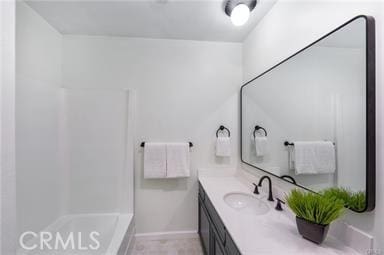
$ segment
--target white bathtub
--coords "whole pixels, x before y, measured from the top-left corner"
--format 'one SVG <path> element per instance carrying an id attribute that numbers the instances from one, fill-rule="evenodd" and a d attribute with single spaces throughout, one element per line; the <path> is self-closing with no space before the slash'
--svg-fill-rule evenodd
<path id="1" fill-rule="evenodd" d="M 132 218 L 133 214 L 80 214 L 78 215 L 71 215 L 63 216 L 44 230 L 38 233 L 38 236 L 27 241 L 25 245 L 34 249 L 28 250 L 20 248 L 17 255 L 95 255 L 125 255 L 129 245 L 133 236 L 134 228 Z M 56 240 L 59 235 L 65 243 L 71 234 L 74 236 L 74 248 L 69 245 L 64 249 L 62 243 Z M 54 237 L 48 243 L 50 247 L 45 244 L 41 247 L 41 236 L 42 232 L 49 233 Z M 95 239 L 90 238 L 92 232 L 95 232 L 93 238 Z M 32 236 L 32 234 L 27 234 L 26 238 Z M 46 238 L 48 234 L 43 234 Z"/>

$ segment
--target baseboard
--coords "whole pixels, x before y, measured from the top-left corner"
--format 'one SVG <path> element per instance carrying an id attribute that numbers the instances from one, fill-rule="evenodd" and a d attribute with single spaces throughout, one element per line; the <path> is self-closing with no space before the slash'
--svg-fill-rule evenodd
<path id="1" fill-rule="evenodd" d="M 197 230 L 193 230 L 195 231 L 181 231 L 161 232 L 142 233 L 138 233 L 135 235 L 135 239 L 138 240 L 155 240 L 174 239 L 181 239 L 198 238 L 198 235 Z"/>

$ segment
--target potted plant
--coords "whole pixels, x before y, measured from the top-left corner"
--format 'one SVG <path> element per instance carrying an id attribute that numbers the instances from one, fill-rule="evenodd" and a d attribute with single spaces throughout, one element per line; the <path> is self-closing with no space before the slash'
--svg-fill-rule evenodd
<path id="1" fill-rule="evenodd" d="M 286 198 L 287 204 L 296 215 L 296 222 L 299 233 L 306 239 L 318 244 L 322 243 L 325 239 L 328 232 L 329 226 L 330 223 L 340 217 L 344 212 L 344 202 L 338 198 L 321 196 L 321 195 L 315 193 L 300 191 L 302 190 L 294 189 Z"/>

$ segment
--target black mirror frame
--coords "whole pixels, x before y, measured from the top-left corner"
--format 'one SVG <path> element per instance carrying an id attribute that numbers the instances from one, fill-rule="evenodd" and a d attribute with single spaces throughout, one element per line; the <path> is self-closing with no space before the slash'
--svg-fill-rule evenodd
<path id="1" fill-rule="evenodd" d="M 292 184 L 293 183 L 287 180 L 247 162 L 243 158 L 243 129 L 242 131 L 243 123 L 243 103 L 243 89 L 252 82 L 262 76 L 309 48 L 318 42 L 356 20 L 361 18 L 365 19 L 366 25 L 366 204 L 364 210 L 359 211 L 352 209 L 352 211 L 360 213 L 374 210 L 375 206 L 376 186 L 376 116 L 376 97 L 375 93 L 376 81 L 376 76 L 375 72 L 376 68 L 375 61 L 376 52 L 375 47 L 375 21 L 374 17 L 365 15 L 358 15 L 320 38 L 272 67 L 244 84 L 241 88 L 240 93 L 240 145 L 241 161 L 246 164 L 283 180 Z M 315 192 L 307 188 L 298 184 L 293 184 L 308 191 Z"/>

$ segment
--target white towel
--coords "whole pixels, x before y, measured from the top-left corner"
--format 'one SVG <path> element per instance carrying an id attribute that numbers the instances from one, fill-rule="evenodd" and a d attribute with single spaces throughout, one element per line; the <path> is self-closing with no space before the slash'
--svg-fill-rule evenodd
<path id="1" fill-rule="evenodd" d="M 166 176 L 166 144 L 162 143 L 145 143 L 144 152 L 144 179 L 161 178 L 165 178 Z"/>
<path id="2" fill-rule="evenodd" d="M 294 170 L 295 167 L 294 166 L 295 159 L 294 146 L 287 146 L 288 154 L 288 170 Z"/>
<path id="3" fill-rule="evenodd" d="M 300 142 L 294 141 L 294 161 L 296 174 L 319 174 L 334 173 L 336 169 L 336 163 L 335 148 L 332 142 L 326 141 L 316 141 Z"/>
<path id="4" fill-rule="evenodd" d="M 190 166 L 189 143 L 168 143 L 166 147 L 167 149 L 167 175 L 166 173 L 167 178 L 171 178 L 188 177 L 190 176 Z"/>
<path id="5" fill-rule="evenodd" d="M 220 135 L 217 139 L 216 144 L 216 156 L 223 157 L 229 157 L 231 154 L 231 147 L 230 138 L 228 137 L 220 137 Z"/>
<path id="6" fill-rule="evenodd" d="M 265 156 L 267 154 L 268 148 L 268 142 L 267 137 L 263 136 L 256 136 L 254 140 L 255 140 L 255 144 L 256 156 L 260 156 L 258 157 Z"/>

